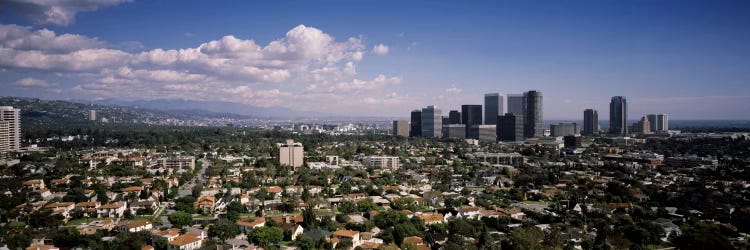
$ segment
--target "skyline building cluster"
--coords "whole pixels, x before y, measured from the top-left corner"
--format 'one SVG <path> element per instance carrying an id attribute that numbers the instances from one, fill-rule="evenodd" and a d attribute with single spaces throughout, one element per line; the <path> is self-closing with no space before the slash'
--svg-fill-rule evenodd
<path id="1" fill-rule="evenodd" d="M 551 124 L 548 129 L 544 127 L 543 118 L 543 94 L 537 90 L 531 90 L 520 94 L 514 94 L 488 93 L 484 95 L 484 105 L 472 104 L 461 105 L 461 110 L 450 110 L 447 116 L 442 116 L 442 111 L 434 105 L 412 111 L 410 121 L 394 121 L 394 135 L 416 137 L 425 137 L 492 140 L 501 141 L 519 141 L 531 138 L 576 136 L 598 134 L 600 130 L 598 111 L 590 108 L 583 110 L 583 122 L 582 126 L 575 122 L 567 123 Z M 610 108 L 608 134 L 616 136 L 626 136 L 630 133 L 662 133 L 669 131 L 667 114 L 649 114 L 633 124 L 628 125 L 628 105 L 627 98 L 623 96 L 613 96 L 610 100 Z M 495 131 L 493 136 L 491 131 Z"/>
<path id="2" fill-rule="evenodd" d="M 489 93 L 484 95 L 484 105 L 476 104 L 467 104 L 461 105 L 461 110 L 450 110 L 447 116 L 442 116 L 442 110 L 434 105 L 412 111 L 408 135 L 411 137 L 462 138 L 490 140 L 497 140 L 501 137 L 505 140 L 521 140 L 525 138 L 540 137 L 544 135 L 543 120 L 543 98 L 540 91 L 532 90 L 521 94 L 512 94 L 506 95 L 499 93 Z M 394 135 L 408 134 L 401 129 L 405 121 L 394 121 Z M 500 137 L 501 132 L 504 136 Z"/>

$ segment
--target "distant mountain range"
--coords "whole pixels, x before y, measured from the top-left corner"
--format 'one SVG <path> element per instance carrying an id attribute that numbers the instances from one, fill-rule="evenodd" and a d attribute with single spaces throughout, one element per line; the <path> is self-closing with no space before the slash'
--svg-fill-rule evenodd
<path id="1" fill-rule="evenodd" d="M 130 107 L 166 111 L 185 111 L 211 113 L 233 114 L 258 118 L 308 118 L 326 116 L 326 114 L 315 112 L 302 112 L 280 107 L 259 107 L 239 103 L 216 101 L 199 101 L 172 99 L 138 100 L 107 99 L 92 102 L 96 104 L 126 106 Z M 77 102 L 91 103 L 91 101 L 79 101 Z"/>

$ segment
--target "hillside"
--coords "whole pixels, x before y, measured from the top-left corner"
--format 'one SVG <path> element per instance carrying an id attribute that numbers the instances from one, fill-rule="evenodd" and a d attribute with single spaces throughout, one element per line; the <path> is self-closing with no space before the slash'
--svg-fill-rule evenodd
<path id="1" fill-rule="evenodd" d="M 216 118 L 224 117 L 233 118 L 250 118 L 247 116 L 225 113 L 219 113 L 197 110 L 163 111 L 114 105 L 88 104 L 76 102 L 56 100 L 44 100 L 32 98 L 10 97 L 2 97 L 0 100 L 0 106 L 12 106 L 21 109 L 22 115 L 22 123 L 26 127 L 31 126 L 57 124 L 78 124 L 93 123 L 89 119 L 89 114 L 90 110 L 96 110 L 97 123 L 101 123 L 103 118 L 109 123 L 126 124 L 149 123 L 156 121 L 171 119 L 177 119 L 182 120 Z"/>

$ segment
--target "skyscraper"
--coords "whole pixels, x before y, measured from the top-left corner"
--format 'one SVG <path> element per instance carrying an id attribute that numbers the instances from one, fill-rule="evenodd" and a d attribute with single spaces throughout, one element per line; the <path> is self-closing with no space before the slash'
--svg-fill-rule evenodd
<path id="1" fill-rule="evenodd" d="M 399 136 L 408 137 L 409 135 L 409 121 L 403 120 L 395 120 L 397 121 L 393 121 L 393 135 L 395 136 Z"/>
<path id="2" fill-rule="evenodd" d="M 650 130 L 654 132 L 658 131 L 658 127 L 657 129 L 658 124 L 657 119 L 657 115 L 655 114 L 648 114 L 646 117 L 649 122 L 650 126 Z"/>
<path id="3" fill-rule="evenodd" d="M 584 111 L 584 123 L 583 130 L 582 134 L 587 135 L 591 135 L 598 131 L 599 128 L 598 123 L 598 114 L 597 110 L 591 109 L 587 109 L 585 110 Z"/>
<path id="4" fill-rule="evenodd" d="M 524 96 L 525 104 L 525 116 L 524 133 L 525 137 L 542 137 L 544 132 L 543 123 L 543 108 L 542 95 L 540 91 L 533 90 L 525 92 Z"/>
<path id="5" fill-rule="evenodd" d="M 666 114 L 658 114 L 657 117 L 656 121 L 657 123 L 657 131 L 667 131 L 669 130 L 668 121 L 668 115 Z M 654 131 L 652 132 L 657 132 L 655 131 Z"/>
<path id="6" fill-rule="evenodd" d="M 425 137 L 435 137 L 439 138 L 442 137 L 442 113 L 440 109 L 433 105 L 423 108 L 421 113 L 422 131 L 421 135 Z"/>
<path id="7" fill-rule="evenodd" d="M 10 106 L 2 106 L 0 109 L 0 121 L 7 122 L 8 131 L 5 136 L 8 146 L 8 151 L 16 151 L 20 150 L 21 133 L 20 126 L 20 109 L 17 109 Z"/>
<path id="8" fill-rule="evenodd" d="M 524 119 L 522 115 L 516 115 L 512 113 L 507 113 L 504 115 L 498 117 L 498 123 L 496 127 L 497 141 L 520 141 L 524 139 Z"/>
<path id="9" fill-rule="evenodd" d="M 96 110 L 90 110 L 89 120 L 92 121 L 96 121 Z"/>
<path id="10" fill-rule="evenodd" d="M 422 112 L 419 110 L 413 110 L 411 113 L 411 118 L 409 134 L 410 137 L 421 137 L 422 135 Z"/>
<path id="11" fill-rule="evenodd" d="M 449 123 L 447 124 L 462 124 L 461 119 L 461 112 L 460 112 L 456 110 L 451 110 L 449 113 Z"/>
<path id="12" fill-rule="evenodd" d="M 627 120 L 627 101 L 625 97 L 621 96 L 615 96 L 611 98 L 610 107 L 610 122 L 609 133 L 615 135 L 627 135 L 628 131 Z"/>
<path id="13" fill-rule="evenodd" d="M 524 95 L 522 94 L 508 94 L 507 97 L 507 113 L 512 113 L 518 116 L 521 116 L 525 115 L 525 106 Z"/>
<path id="14" fill-rule="evenodd" d="M 484 99 L 484 124 L 489 125 L 497 125 L 497 117 L 506 113 L 505 109 L 504 96 L 498 93 L 488 93 L 490 94 L 485 94 Z"/>
<path id="15" fill-rule="evenodd" d="M 462 124 L 466 125 L 466 138 L 478 139 L 479 134 L 478 128 L 475 128 L 474 125 L 482 125 L 482 105 L 462 105 Z"/>

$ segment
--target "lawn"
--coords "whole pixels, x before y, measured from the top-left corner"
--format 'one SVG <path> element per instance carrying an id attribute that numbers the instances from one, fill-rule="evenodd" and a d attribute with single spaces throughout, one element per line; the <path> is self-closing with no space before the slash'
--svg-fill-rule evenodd
<path id="1" fill-rule="evenodd" d="M 74 226 L 89 223 L 93 221 L 100 220 L 100 218 L 83 218 L 79 219 L 76 219 L 68 221 L 67 225 L 70 226 Z"/>

